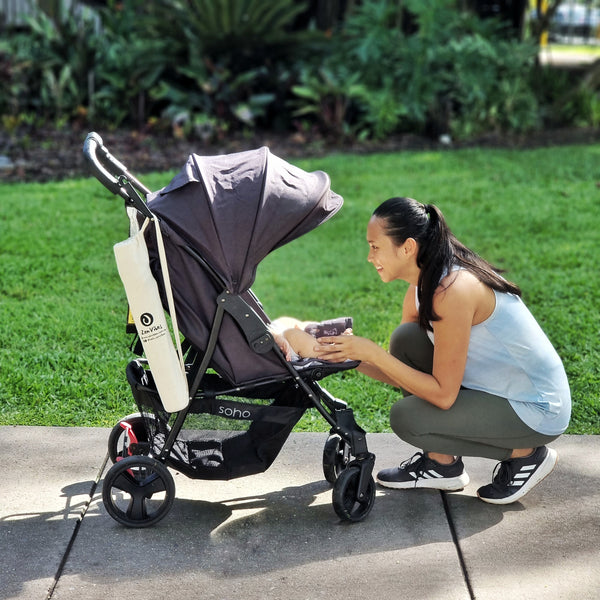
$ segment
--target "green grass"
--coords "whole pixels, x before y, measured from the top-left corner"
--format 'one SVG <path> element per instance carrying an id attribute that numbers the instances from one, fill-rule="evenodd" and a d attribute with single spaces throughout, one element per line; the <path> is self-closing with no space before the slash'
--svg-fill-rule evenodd
<path id="1" fill-rule="evenodd" d="M 408 195 L 440 206 L 457 237 L 493 262 L 509 270 L 507 275 L 522 287 L 525 300 L 563 358 L 571 384 L 574 406 L 570 433 L 600 433 L 600 401 L 598 397 L 600 361 L 597 351 L 599 328 L 597 259 L 600 223 L 598 171 L 600 145 L 520 151 L 472 149 L 448 152 L 420 152 L 359 156 L 342 154 L 295 163 L 308 170 L 323 169 L 331 175 L 333 189 L 345 197 L 345 206 L 330 222 L 268 256 L 260 265 L 254 289 L 271 317 L 287 314 L 310 320 L 352 314 L 356 334 L 368 336 L 385 346 L 392 330 L 398 324 L 405 285 L 399 282 L 384 285 L 366 260 L 365 226 L 374 207 L 390 195 Z M 126 302 L 112 254 L 112 245 L 126 236 L 127 222 L 121 203 L 92 178 L 57 183 L 0 185 L 0 424 L 111 426 L 117 418 L 135 410 L 123 371 L 131 356 L 124 328 Z M 388 411 L 399 392 L 352 372 L 329 377 L 323 384 L 331 393 L 350 402 L 361 425 L 369 431 L 388 431 Z M 297 428 L 308 430 L 326 430 L 326 423 L 310 410 Z M 174 173 L 148 175 L 142 178 L 151 189 L 165 185 Z"/>

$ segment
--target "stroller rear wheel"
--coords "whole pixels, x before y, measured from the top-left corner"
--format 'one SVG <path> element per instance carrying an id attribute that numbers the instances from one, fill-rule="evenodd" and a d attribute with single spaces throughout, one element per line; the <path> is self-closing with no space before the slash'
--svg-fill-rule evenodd
<path id="1" fill-rule="evenodd" d="M 130 456 L 119 461 L 112 466 L 107 473 L 104 481 L 102 494 L 104 506 L 111 517 L 121 524 L 130 527 L 141 528 L 153 525 L 165 517 L 171 508 L 175 497 L 175 486 L 173 478 L 167 467 L 158 461 L 148 456 Z"/>
<path id="2" fill-rule="evenodd" d="M 373 506 L 375 498 L 375 483 L 371 474 L 364 497 L 358 498 L 358 489 L 361 472 L 361 467 L 357 464 L 353 462 L 344 470 L 339 475 L 334 485 L 332 498 L 333 502 L 333 507 L 336 513 L 341 519 L 353 522 L 357 522 L 363 520 L 370 512 Z"/>
<path id="3" fill-rule="evenodd" d="M 334 484 L 342 471 L 346 468 L 350 460 L 350 445 L 340 436 L 336 434 L 332 434 L 328 438 L 325 444 L 323 455 L 323 471 L 325 478 L 329 483 Z"/>

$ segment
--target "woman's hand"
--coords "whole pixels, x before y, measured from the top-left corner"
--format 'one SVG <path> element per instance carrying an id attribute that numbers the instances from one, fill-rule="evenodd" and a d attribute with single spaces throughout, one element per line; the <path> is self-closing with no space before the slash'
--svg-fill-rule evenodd
<path id="1" fill-rule="evenodd" d="M 355 360 L 367 362 L 372 355 L 374 348 L 379 348 L 376 344 L 369 339 L 353 335 L 350 329 L 340 336 L 324 337 L 319 338 L 314 348 L 314 353 L 317 358 L 333 362 L 343 362 L 346 360 Z"/>

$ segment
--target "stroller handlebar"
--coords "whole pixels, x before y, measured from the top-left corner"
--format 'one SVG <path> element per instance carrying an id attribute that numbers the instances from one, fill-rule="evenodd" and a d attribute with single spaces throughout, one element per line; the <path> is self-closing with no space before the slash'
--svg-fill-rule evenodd
<path id="1" fill-rule="evenodd" d="M 95 132 L 90 132 L 86 137 L 83 148 L 83 154 L 88 161 L 95 177 L 110 191 L 114 194 L 122 196 L 126 201 L 131 201 L 130 196 L 124 188 L 119 178 L 124 177 L 138 190 L 145 195 L 151 194 L 150 190 L 129 173 L 128 169 L 119 161 L 113 157 L 104 145 L 101 136 Z"/>
<path id="2" fill-rule="evenodd" d="M 102 152 L 107 161 L 112 163 L 109 158 L 113 158 L 103 144 L 102 138 L 96 132 L 91 132 L 85 138 L 83 150 L 83 154 L 90 164 L 94 175 L 109 191 L 116 195 L 120 195 L 120 187 L 117 180 L 104 166 L 101 162 L 97 152 Z M 119 164 L 123 172 L 127 171 L 124 166 Z"/>

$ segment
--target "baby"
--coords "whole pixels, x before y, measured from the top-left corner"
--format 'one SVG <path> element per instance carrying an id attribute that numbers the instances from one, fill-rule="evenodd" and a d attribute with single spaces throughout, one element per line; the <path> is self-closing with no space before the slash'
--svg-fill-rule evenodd
<path id="1" fill-rule="evenodd" d="M 270 329 L 278 345 L 288 361 L 314 357 L 315 338 L 329 336 L 348 335 L 352 334 L 352 317 L 342 317 L 331 320 L 319 322 L 303 321 L 290 317 L 285 316 L 274 320 L 270 325 Z"/>

